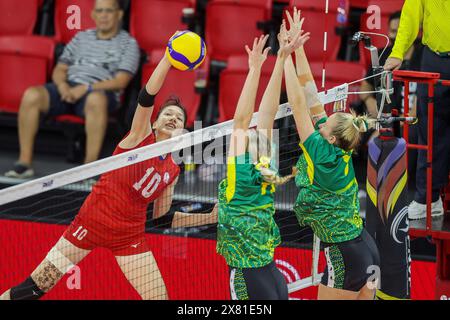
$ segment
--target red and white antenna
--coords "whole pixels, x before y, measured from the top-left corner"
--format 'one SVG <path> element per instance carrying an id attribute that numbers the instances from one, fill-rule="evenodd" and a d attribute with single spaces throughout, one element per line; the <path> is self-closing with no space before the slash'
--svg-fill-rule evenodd
<path id="1" fill-rule="evenodd" d="M 327 47 L 327 44 L 328 36 L 327 32 L 328 28 L 329 8 L 329 0 L 325 0 L 325 13 L 324 34 L 323 52 L 322 67 L 322 89 L 326 88 L 325 87 L 326 71 Z"/>

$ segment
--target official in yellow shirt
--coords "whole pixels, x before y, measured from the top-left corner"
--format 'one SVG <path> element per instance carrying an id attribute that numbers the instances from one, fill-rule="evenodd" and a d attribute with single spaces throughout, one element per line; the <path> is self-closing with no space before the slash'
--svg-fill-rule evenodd
<path id="1" fill-rule="evenodd" d="M 402 9 L 401 19 L 395 43 L 391 54 L 385 65 L 385 70 L 390 70 L 399 68 L 403 59 L 405 54 L 412 45 L 418 34 L 420 26 L 423 25 L 423 34 L 422 43 L 438 55 L 446 56 L 450 56 L 450 1 L 444 0 L 406 0 Z"/>
<path id="2" fill-rule="evenodd" d="M 406 0 L 403 7 L 397 37 L 391 54 L 385 63 L 384 70 L 391 70 L 399 68 L 406 53 L 413 43 L 417 36 L 421 25 L 423 30 L 422 42 L 425 46 L 422 57 L 420 70 L 426 72 L 436 72 L 441 74 L 441 79 L 450 79 L 450 0 Z M 448 184 L 450 157 L 450 87 L 445 87 L 441 85 L 436 85 L 434 103 L 435 109 L 434 113 L 433 166 L 432 201 L 432 216 L 443 216 L 443 206 L 439 190 Z M 426 217 L 426 172 L 427 164 L 425 151 L 419 151 L 416 173 L 416 192 L 414 201 L 408 206 L 408 215 L 410 219 L 421 219 Z M 419 83 L 418 90 L 417 115 L 419 119 L 418 126 L 418 144 L 427 144 L 427 86 Z"/>

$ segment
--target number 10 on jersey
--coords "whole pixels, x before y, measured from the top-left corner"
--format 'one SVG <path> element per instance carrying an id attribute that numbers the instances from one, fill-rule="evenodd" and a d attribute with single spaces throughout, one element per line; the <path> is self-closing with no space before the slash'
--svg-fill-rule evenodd
<path id="1" fill-rule="evenodd" d="M 144 198 L 148 198 L 152 196 L 152 195 L 156 190 L 162 179 L 161 180 L 161 176 L 158 172 L 152 173 L 156 170 L 153 167 L 146 170 L 146 173 L 139 182 L 135 183 L 133 186 L 136 191 L 140 191 L 142 189 L 141 193 Z M 150 177 L 150 179 L 145 188 L 143 190 L 142 188 L 144 184 L 149 179 Z"/>

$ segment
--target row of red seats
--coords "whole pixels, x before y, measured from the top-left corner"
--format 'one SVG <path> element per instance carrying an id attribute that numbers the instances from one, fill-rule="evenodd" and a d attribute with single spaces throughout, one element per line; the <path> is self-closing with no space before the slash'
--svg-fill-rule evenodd
<path id="1" fill-rule="evenodd" d="M 258 22 L 270 21 L 272 14 L 272 0 L 212 0 L 207 4 L 205 33 L 211 59 L 225 61 L 231 54 L 241 53 L 243 44 L 250 43 L 254 37 L 262 34 L 257 26 Z M 182 9 L 187 8 L 196 8 L 196 0 L 131 0 L 130 31 L 137 39 L 142 48 L 148 52 L 164 46 L 174 30 L 185 28 L 181 21 Z M 311 59 L 322 59 L 323 43 L 323 32 L 327 30 L 329 60 L 335 60 L 339 46 L 339 38 L 335 31 L 337 25 L 336 16 L 341 0 L 328 0 L 328 8 L 331 19 L 326 17 L 325 10 L 325 1 L 295 0 L 289 0 L 288 7 L 289 11 L 294 5 L 300 8 L 306 18 L 305 29 L 312 33 L 309 55 Z M 39 9 L 45 0 L 24 0 L 20 1 L 0 0 L 0 36 L 11 35 L 31 35 L 37 20 Z M 55 40 L 66 44 L 79 30 L 67 29 L 68 8 L 75 4 L 80 8 L 81 30 L 96 27 L 89 15 L 95 0 L 56 0 L 54 21 L 55 25 Z M 393 12 L 401 9 L 404 0 L 368 0 L 363 1 L 367 6 L 376 5 L 381 8 L 381 33 L 385 33 L 388 16 Z M 364 14 L 361 25 L 363 31 L 369 31 L 366 21 L 369 16 Z M 375 38 L 376 47 L 384 45 L 383 39 Z M 344 1 L 346 10 L 348 15 L 350 2 Z"/>
<path id="2" fill-rule="evenodd" d="M 81 29 L 95 27 L 89 13 L 93 6 L 95 0 L 56 0 L 55 13 L 55 40 L 45 37 L 30 36 L 37 19 L 37 13 L 44 0 L 24 0 L 18 1 L 0 0 L 0 46 L 0 81 L 5 84 L 0 90 L 0 111 L 17 112 L 21 96 L 26 87 L 45 83 L 49 78 L 54 64 L 53 57 L 55 42 L 67 43 L 78 30 L 70 30 L 66 27 L 67 9 L 70 5 L 77 4 L 81 10 Z M 232 118 L 241 87 L 239 83 L 244 81 L 246 70 L 236 61 L 246 60 L 240 56 L 246 43 L 251 43 L 253 38 L 261 34 L 258 23 L 270 20 L 272 16 L 272 0 L 210 0 L 206 8 L 206 22 L 205 31 L 209 59 L 228 61 L 228 66 L 220 75 L 219 101 L 220 121 Z M 130 32 L 149 56 L 148 63 L 144 64 L 142 82 L 144 83 L 154 69 L 164 49 L 167 40 L 175 30 L 181 30 L 186 28 L 181 19 L 183 9 L 187 7 L 195 9 L 197 0 L 131 0 L 130 15 Z M 328 39 L 328 60 L 333 62 L 327 62 L 327 89 L 337 84 L 361 78 L 364 74 L 366 68 L 352 63 L 335 61 L 341 38 L 334 32 L 339 0 L 329 0 L 329 12 L 333 15 L 325 29 L 325 1 L 289 0 L 289 9 L 295 5 L 302 10 L 302 14 L 306 17 L 305 28 L 313 34 L 306 50 L 311 61 L 323 59 L 323 32 L 327 29 Z M 187 73 L 180 75 L 174 70 L 169 75 L 160 95 L 159 100 L 174 91 L 182 98 L 189 110 L 189 126 L 194 121 L 200 102 L 200 96 L 194 92 L 195 73 Z M 266 70 L 263 74 L 260 89 L 265 88 L 273 65 L 268 61 Z M 394 11 L 401 8 L 401 1 L 385 0 L 370 0 L 369 3 L 396 2 Z M 316 77 L 318 81 L 322 73 L 321 64 L 313 63 Z M 29 34 L 25 37 L 8 37 L 4 34 Z M 209 62 L 203 64 L 204 73 L 208 73 Z M 345 68 L 346 73 L 338 72 Z M 157 104 L 163 101 L 156 100 Z"/>

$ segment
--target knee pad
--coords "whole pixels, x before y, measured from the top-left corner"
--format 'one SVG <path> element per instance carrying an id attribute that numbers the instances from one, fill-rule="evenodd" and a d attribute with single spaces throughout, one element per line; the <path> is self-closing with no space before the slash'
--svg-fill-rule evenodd
<path id="1" fill-rule="evenodd" d="M 25 281 L 18 285 L 18 286 L 11 288 L 10 292 L 10 296 L 11 300 L 37 300 L 41 298 L 45 293 L 39 288 L 31 277 L 28 277 Z"/>

